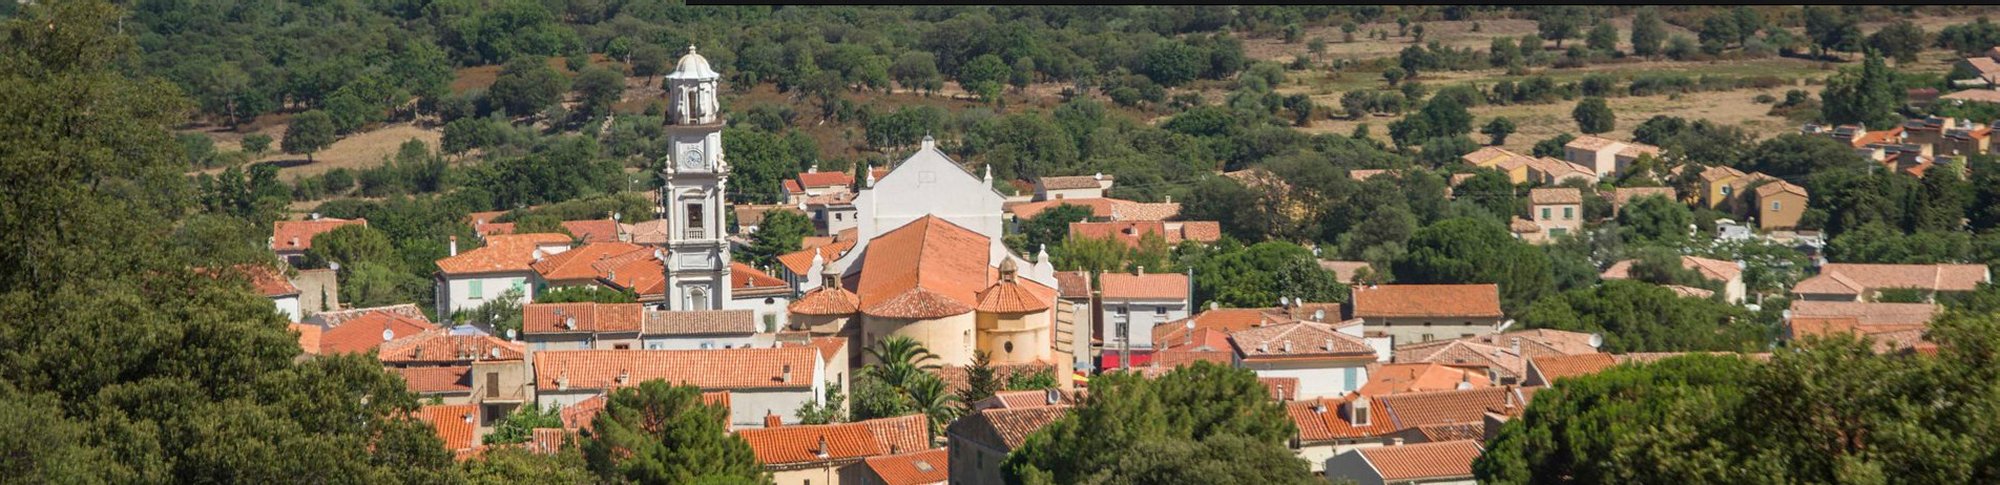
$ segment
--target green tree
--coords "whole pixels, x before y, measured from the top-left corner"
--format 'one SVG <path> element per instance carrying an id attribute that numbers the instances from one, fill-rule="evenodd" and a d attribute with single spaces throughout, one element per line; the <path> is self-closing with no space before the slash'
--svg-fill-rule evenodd
<path id="1" fill-rule="evenodd" d="M 1542 12 L 1537 18 L 1537 32 L 1540 38 L 1546 40 L 1552 40 L 1556 42 L 1556 48 L 1561 49 L 1564 40 L 1576 37 L 1581 26 L 1585 21 L 1586 14 L 1579 7 L 1556 7 Z M 1539 50 L 1540 43 L 1534 45 Z"/>
<path id="2" fill-rule="evenodd" d="M 328 263 L 340 263 L 346 271 L 359 263 L 375 263 L 395 268 L 401 266 L 399 256 L 393 243 L 386 234 L 379 230 L 360 225 L 347 225 L 316 235 L 309 243 L 312 247 L 306 251 L 305 266 L 319 268 L 329 267 Z"/>
<path id="3" fill-rule="evenodd" d="M 487 92 L 487 100 L 511 116 L 520 117 L 537 114 L 560 101 L 563 93 L 569 90 L 569 80 L 561 73 L 550 67 L 544 58 L 532 56 L 521 56 L 508 61 Z"/>
<path id="4" fill-rule="evenodd" d="M 1857 69 L 1846 69 L 1829 79 L 1826 89 L 1821 92 L 1822 113 L 1827 122 L 1838 124 L 1864 124 L 1870 129 L 1890 129 L 1902 121 L 1896 110 L 1902 103 L 1905 93 L 1896 87 L 1893 75 L 1880 55 L 1871 51 L 1866 56 L 1862 65 Z"/>
<path id="5" fill-rule="evenodd" d="M 1616 117 L 1604 99 L 1600 97 L 1588 97 L 1580 101 L 1572 111 L 1572 117 L 1577 123 L 1580 131 L 1586 134 L 1596 134 L 1610 131 L 1615 128 Z"/>
<path id="6" fill-rule="evenodd" d="M 1608 352 L 1641 352 L 1719 350 L 1749 351 L 1758 349 L 1767 339 L 1766 330 L 1739 307 L 1711 299 L 1683 298 L 1670 289 L 1639 281 L 1613 279 L 1593 288 L 1579 289 L 1535 302 L 1519 318 L 1526 327 L 1598 333 L 1604 336 L 1604 350 Z"/>
<path id="7" fill-rule="evenodd" d="M 1654 8 L 1647 7 L 1640 9 L 1633 19 L 1629 39 L 1635 55 L 1649 58 L 1660 54 L 1666 38 L 1665 25 Z"/>
<path id="8" fill-rule="evenodd" d="M 332 119 L 323 111 L 313 110 L 299 114 L 293 118 L 287 128 L 281 147 L 286 153 L 307 155 L 308 163 L 313 163 L 314 153 L 331 145 L 335 139 L 335 129 Z"/>
<path id="9" fill-rule="evenodd" d="M 581 454 L 571 447 L 553 455 L 544 455 L 524 448 L 510 447 L 487 448 L 476 458 L 461 462 L 461 468 L 467 483 L 483 485 L 498 485 L 516 483 L 537 483 L 583 485 L 592 483 L 592 474 L 586 468 Z"/>
<path id="10" fill-rule="evenodd" d="M 1273 402 L 1251 372 L 1202 362 L 1174 370 L 1153 381 L 1128 373 L 1111 373 L 1093 380 L 1091 399 L 1031 436 L 1001 466 L 1010 482 L 1037 484 L 1050 483 L 1315 483 L 1319 481 L 1285 445 L 1296 432 L 1280 403 Z"/>
<path id="11" fill-rule="evenodd" d="M 751 234 L 751 243 L 735 254 L 741 255 L 744 261 L 757 266 L 767 266 L 775 263 L 777 256 L 799 251 L 804 237 L 813 233 L 814 229 L 813 222 L 804 215 L 789 210 L 771 210 L 766 213 L 764 219 L 757 227 L 757 231 Z"/>
<path id="12" fill-rule="evenodd" d="M 1019 243 L 1012 249 L 1023 254 L 1032 254 L 1047 246 L 1059 246 L 1069 238 L 1069 227 L 1071 223 L 1087 221 L 1093 212 L 1087 206 L 1059 204 L 1032 217 L 1021 220 L 1018 225 Z"/>
<path id="13" fill-rule="evenodd" d="M 612 391 L 604 408 L 593 423 L 593 431 L 580 445 L 589 468 L 600 480 L 657 483 L 772 483 L 771 479 L 761 466 L 749 445 L 740 437 L 727 432 L 728 408 L 705 404 L 697 387 L 671 385 L 659 379 Z"/>
<path id="14" fill-rule="evenodd" d="M 822 400 L 804 402 L 795 412 L 801 424 L 822 424 L 837 423 L 847 421 L 845 402 L 847 395 L 842 389 L 841 383 L 834 381 L 827 381 Z"/>
<path id="15" fill-rule="evenodd" d="M 1381 75 L 1391 88 L 1396 86 L 1409 75 L 1407 71 L 1400 67 L 1393 66 L 1383 70 Z"/>
<path id="16" fill-rule="evenodd" d="M 1531 152 L 1534 157 L 1556 157 L 1561 158 L 1564 154 L 1564 148 L 1569 142 L 1574 140 L 1575 136 L 1567 133 L 1563 133 L 1550 138 L 1539 141 L 1532 147 Z"/>
<path id="17" fill-rule="evenodd" d="M 1438 222 L 1417 231 L 1408 244 L 1408 252 L 1392 264 L 1392 272 L 1397 282 L 1427 284 L 1457 284 L 1490 283 L 1498 285 L 1503 309 L 1512 312 L 1526 308 L 1529 304 L 1553 292 L 1553 275 L 1548 256 L 1534 247 L 1515 239 L 1500 223 L 1489 219 L 1461 217 Z"/>
<path id="18" fill-rule="evenodd" d="M 1668 247 L 1679 247 L 1689 240 L 1689 228 L 1694 222 L 1693 214 L 1686 205 L 1663 197 L 1645 197 L 1634 200 L 1619 211 L 1616 217 L 1619 237 L 1627 243 L 1656 245 Z"/>
<path id="19" fill-rule="evenodd" d="M 500 444 L 523 443 L 532 439 L 533 430 L 537 428 L 563 428 L 559 410 L 553 407 L 545 410 L 531 402 L 514 410 L 501 419 L 492 432 L 485 436 L 483 444 L 492 445 Z"/>
<path id="20" fill-rule="evenodd" d="M 551 288 L 535 296 L 535 303 L 560 303 L 583 302 L 608 303 L 632 303 L 637 302 L 637 295 L 630 289 L 619 290 L 600 286 L 590 285 L 586 286 L 563 286 Z"/>
<path id="21" fill-rule="evenodd" d="M 572 89 L 578 102 L 577 112 L 586 118 L 594 118 L 611 114 L 611 107 L 621 99 L 624 89 L 624 77 L 620 72 L 602 67 L 591 67 L 583 70 L 578 76 Z"/>
<path id="22" fill-rule="evenodd" d="M 1589 32 L 1586 37 L 1586 44 L 1589 49 L 1600 52 L 1617 53 L 1618 33 L 1617 28 L 1608 22 L 1599 21 Z"/>
<path id="23" fill-rule="evenodd" d="M 1516 126 L 1511 120 L 1503 116 L 1499 116 L 1492 119 L 1480 129 L 1480 133 L 1489 136 L 1491 140 L 1489 144 L 1495 146 L 1504 145 L 1506 138 L 1516 130 Z"/>
<path id="24" fill-rule="evenodd" d="M 260 156 L 269 149 L 272 142 L 272 137 L 266 134 L 260 133 L 252 133 L 243 137 L 241 141 L 242 150 L 257 156 Z"/>
<path id="25" fill-rule="evenodd" d="M 1928 36 L 1922 27 L 1909 20 L 1902 20 L 1882 28 L 1867 38 L 1867 46 L 1887 57 L 1895 59 L 1898 66 L 1903 66 L 1916 62 L 1918 53 L 1931 43 Z"/>

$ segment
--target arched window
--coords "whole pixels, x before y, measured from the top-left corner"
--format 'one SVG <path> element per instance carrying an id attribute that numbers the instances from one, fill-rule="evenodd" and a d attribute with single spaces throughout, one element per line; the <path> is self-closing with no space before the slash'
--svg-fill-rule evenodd
<path id="1" fill-rule="evenodd" d="M 689 290 L 688 295 L 690 302 L 689 308 L 692 310 L 702 311 L 710 309 L 710 301 L 706 290 L 702 288 L 693 288 Z"/>

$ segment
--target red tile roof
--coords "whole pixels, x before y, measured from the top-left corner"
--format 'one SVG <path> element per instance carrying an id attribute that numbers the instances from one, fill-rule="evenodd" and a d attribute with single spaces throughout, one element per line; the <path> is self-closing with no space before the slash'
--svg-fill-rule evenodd
<path id="1" fill-rule="evenodd" d="M 805 293 L 788 305 L 787 309 L 790 313 L 802 315 L 827 316 L 853 315 L 859 311 L 859 299 L 854 293 L 838 285 L 824 285 Z"/>
<path id="2" fill-rule="evenodd" d="M 847 241 L 837 241 L 827 245 L 804 249 L 799 251 L 778 256 L 778 262 L 786 269 L 797 275 L 810 276 L 812 260 L 817 253 L 823 263 L 830 263 L 838 259 L 852 249 L 856 244 L 853 240 Z"/>
<path id="3" fill-rule="evenodd" d="M 756 333 L 758 329 L 755 311 L 748 309 L 735 309 L 731 310 L 701 310 L 667 311 L 649 310 L 645 312 L 643 333 L 647 335 L 697 335 L 720 334 L 749 334 Z"/>
<path id="4" fill-rule="evenodd" d="M 1428 362 L 1424 363 L 1407 363 L 1383 365 L 1369 372 L 1369 382 L 1356 391 L 1363 395 L 1376 396 L 1402 393 L 1456 390 L 1461 383 L 1466 384 L 1473 388 L 1487 387 L 1492 384 L 1484 373 Z"/>
<path id="5" fill-rule="evenodd" d="M 1045 311 L 1052 307 L 1052 299 L 1047 292 L 1035 292 L 1029 284 L 1024 283 L 1012 276 L 1003 276 L 1002 279 L 978 294 L 978 304 L 974 307 L 978 312 L 1011 314 L 1016 313 L 1028 313 Z"/>
<path id="6" fill-rule="evenodd" d="M 1170 300 L 1181 301 L 1190 298 L 1187 274 L 1177 273 L 1151 273 L 1135 275 L 1136 274 L 1122 273 L 1105 273 L 1099 276 L 1104 298 L 1128 300 Z"/>
<path id="7" fill-rule="evenodd" d="M 303 251 L 311 249 L 312 239 L 318 235 L 348 225 L 357 225 L 366 227 L 367 223 L 366 219 L 355 219 L 351 220 L 331 218 L 323 218 L 316 220 L 294 221 L 275 221 L 270 248 L 275 251 Z"/>
<path id="8" fill-rule="evenodd" d="M 573 236 L 580 239 L 585 243 L 617 241 L 619 224 L 616 220 L 608 219 L 600 219 L 598 220 L 586 220 L 564 221 L 560 224 Z"/>
<path id="9" fill-rule="evenodd" d="M 522 234 L 518 235 L 497 235 L 487 237 L 485 246 L 467 251 L 436 261 L 440 271 L 448 275 L 464 275 L 503 272 L 523 272 L 532 270 L 530 265 L 536 261 L 536 254 L 542 246 L 566 246 L 570 241 L 569 237 L 558 234 Z"/>
<path id="10" fill-rule="evenodd" d="M 733 389 L 810 388 L 818 377 L 813 373 L 819 357 L 817 348 L 800 347 L 676 350 L 546 350 L 536 352 L 533 357 L 537 389 L 545 392 L 566 389 L 606 389 L 635 386 L 644 381 L 659 379 L 676 384 L 691 384 L 706 390 Z M 785 380 L 787 369 L 790 379 Z"/>
<path id="11" fill-rule="evenodd" d="M 1045 211 L 1061 205 L 1069 205 L 1087 208 L 1091 210 L 1093 218 L 1111 218 L 1113 214 L 1112 206 L 1120 202 L 1129 202 L 1116 199 L 1102 198 L 1090 198 L 1086 199 L 1055 199 L 1043 201 L 1022 203 L 1010 206 L 1007 210 L 1017 217 L 1023 219 L 1036 217 Z"/>
<path id="12" fill-rule="evenodd" d="M 1209 329 L 1227 333 L 1239 331 L 1258 326 L 1294 321 L 1295 319 L 1286 314 L 1273 309 L 1245 308 L 1218 308 L 1204 311 L 1186 319 L 1178 320 L 1158 325 L 1153 328 L 1154 342 L 1179 342 L 1186 339 L 1188 330 L 1187 322 L 1192 321 L 1196 330 Z"/>
<path id="13" fill-rule="evenodd" d="M 1473 476 L 1471 463 L 1481 455 L 1483 450 L 1478 440 L 1454 441 L 1356 449 L 1385 481 L 1407 481 L 1452 478 L 1469 478 Z"/>
<path id="14" fill-rule="evenodd" d="M 988 287 L 997 272 L 987 263 L 989 241 L 985 236 L 932 215 L 927 215 L 901 227 L 878 236 L 871 241 L 863 260 L 856 292 L 862 312 L 872 316 L 890 318 L 923 319 L 959 315 L 973 311 L 981 301 L 980 292 Z M 1034 292 L 1037 299 L 1052 304 L 1055 290 L 1027 280 L 1019 286 Z"/>
<path id="15" fill-rule="evenodd" d="M 1839 318 L 1854 318 L 1859 325 L 1905 324 L 1923 325 L 1930 321 L 1941 309 L 1939 305 L 1928 303 L 1845 302 L 1830 301 L 1798 300 L 1791 303 L 1790 312 L 1793 319 L 1804 317 Z"/>
<path id="16" fill-rule="evenodd" d="M 1350 395 L 1340 398 L 1318 398 L 1284 403 L 1287 413 L 1298 429 L 1299 439 L 1303 442 L 1317 442 L 1340 439 L 1349 439 L 1384 435 L 1395 432 L 1398 428 L 1379 404 L 1371 406 L 1369 423 L 1364 426 L 1356 426 L 1343 414 L 1342 406 L 1355 400 L 1357 396 Z"/>
<path id="17" fill-rule="evenodd" d="M 643 299 L 654 296 L 663 297 L 666 290 L 665 265 L 659 258 L 659 251 L 635 251 L 597 261 L 591 267 L 600 274 L 598 281 L 613 289 L 630 290 Z"/>
<path id="18" fill-rule="evenodd" d="M 1546 356 L 1528 359 L 1527 365 L 1542 376 L 1545 382 L 1551 383 L 1560 378 L 1593 374 L 1618 364 L 1611 354 L 1590 354 L 1555 356 Z"/>
<path id="19" fill-rule="evenodd" d="M 1258 377 L 1258 381 L 1265 386 L 1272 399 L 1279 401 L 1289 401 L 1297 397 L 1300 381 L 1298 377 Z"/>
<path id="20" fill-rule="evenodd" d="M 1794 293 L 1855 295 L 1869 291 L 1893 288 L 1913 288 L 1938 291 L 1972 291 L 1980 283 L 1990 281 L 1987 266 L 1978 264 L 1875 264 L 1829 263 L 1821 267 L 1820 274 L 1800 282 L 1793 289 Z"/>
<path id="21" fill-rule="evenodd" d="M 248 282 L 253 289 L 263 296 L 273 298 L 298 295 L 300 291 L 286 278 L 281 270 L 272 266 L 255 264 L 239 264 L 224 270 L 218 271 L 207 268 L 193 268 L 194 273 L 219 278 L 241 278 Z"/>
<path id="22" fill-rule="evenodd" d="M 1761 185 L 1756 190 L 1757 196 L 1761 198 L 1769 197 L 1782 192 L 1787 193 L 1791 193 L 1803 197 L 1808 196 L 1807 190 L 1803 187 L 1781 180 L 1777 180 Z"/>
<path id="23" fill-rule="evenodd" d="M 1066 299 L 1089 299 L 1091 291 L 1089 271 L 1057 271 L 1054 276 L 1057 281 L 1060 297 Z"/>
<path id="24" fill-rule="evenodd" d="M 1510 416 L 1518 415 L 1526 406 L 1524 396 L 1517 395 L 1515 387 L 1488 387 L 1474 389 L 1400 394 L 1381 396 L 1378 401 L 1400 428 L 1434 424 L 1482 422 L 1486 413 L 1490 412 Z"/>
<path id="25" fill-rule="evenodd" d="M 302 352 L 308 354 L 317 354 L 321 348 L 320 340 L 323 332 L 322 328 L 317 325 L 305 324 L 288 324 L 289 327 L 300 334 L 298 340 Z"/>
<path id="26" fill-rule="evenodd" d="M 833 171 L 829 172 L 802 172 L 796 175 L 797 181 L 805 188 L 815 188 L 851 186 L 854 182 L 852 174 L 842 171 Z"/>
<path id="27" fill-rule="evenodd" d="M 451 335 L 448 329 L 436 328 L 410 336 L 400 338 L 380 345 L 377 358 L 384 363 L 403 364 L 522 360 L 525 352 L 524 346 L 517 342 L 510 342 L 488 335 Z"/>
<path id="28" fill-rule="evenodd" d="M 1373 349 L 1360 339 L 1337 331 L 1329 324 L 1300 321 L 1252 328 L 1231 333 L 1230 338 L 1237 354 L 1243 360 L 1289 359 L 1304 358 L 1326 358 L 1367 362 L 1375 361 L 1377 355 Z"/>
<path id="29" fill-rule="evenodd" d="M 608 394 L 599 394 L 560 409 L 559 414 L 560 421 L 566 429 L 590 429 L 593 425 L 595 418 L 606 406 L 608 402 Z M 726 397 L 727 391 L 722 391 Z M 705 399 L 709 393 L 704 393 Z"/>
<path id="30" fill-rule="evenodd" d="M 1725 282 L 1737 279 L 1741 276 L 1742 270 L 1735 262 L 1692 256 L 1681 256 L 1681 264 L 1684 268 L 1697 271 L 1705 278 L 1711 280 Z M 1599 276 L 1604 279 L 1630 279 L 1630 270 L 1637 261 L 1635 258 L 1616 262 Z"/>
<path id="31" fill-rule="evenodd" d="M 1047 406 L 1023 408 L 999 408 L 982 410 L 952 422 L 946 433 L 963 437 L 1001 450 L 1010 451 L 1022 445 L 1028 436 L 1067 414 L 1071 406 Z"/>
<path id="32" fill-rule="evenodd" d="M 786 281 L 779 279 L 746 264 L 732 261 L 730 278 L 733 297 L 749 296 L 753 294 L 768 293 L 789 295 L 790 287 Z"/>
<path id="33" fill-rule="evenodd" d="M 465 450 L 473 447 L 479 420 L 479 404 L 459 404 L 457 405 L 442 405 L 424 406 L 417 411 L 416 417 L 430 424 L 444 442 L 445 448 L 452 450 Z"/>
<path id="34" fill-rule="evenodd" d="M 1353 292 L 1354 316 L 1358 318 L 1410 317 L 1458 317 L 1495 318 L 1502 317 L 1496 284 L 1464 284 L 1460 285 L 1383 285 L 1368 287 L 1354 287 Z"/>
<path id="35" fill-rule="evenodd" d="M 351 320 L 378 313 L 387 313 L 414 319 L 427 320 L 423 311 L 414 304 L 406 304 L 408 303 L 378 307 L 362 308 L 324 312 L 317 313 L 306 319 L 313 322 L 317 322 L 330 328 L 339 326 Z"/>
<path id="36" fill-rule="evenodd" d="M 1580 190 L 1575 188 L 1537 188 L 1530 190 L 1529 197 L 1531 204 L 1537 205 L 1560 204 L 1582 204 L 1582 194 Z"/>
<path id="37" fill-rule="evenodd" d="M 437 328 L 428 321 L 389 312 L 374 312 L 346 321 L 338 326 L 324 331 L 320 337 L 319 356 L 339 353 L 367 352 L 395 339 L 410 336 Z M 385 329 L 390 336 L 385 340 Z"/>
<path id="38" fill-rule="evenodd" d="M 1112 175 L 1098 175 L 1062 176 L 1042 177 L 1038 178 L 1038 182 L 1042 188 L 1055 190 L 1076 189 L 1094 189 L 1102 187 L 1099 177 L 1108 180 L 1116 180 Z"/>
<path id="39" fill-rule="evenodd" d="M 945 483 L 949 479 L 948 449 L 932 449 L 918 452 L 871 457 L 865 459 L 866 466 L 886 485 L 929 485 Z"/>
<path id="40" fill-rule="evenodd" d="M 1417 343 L 1397 347 L 1394 351 L 1394 361 L 1401 363 L 1413 363 L 1428 362 L 1463 368 L 1491 370 L 1501 377 L 1521 377 L 1525 371 L 1525 360 L 1509 346 L 1493 345 L 1477 339 L 1451 339 Z"/>
<path id="41" fill-rule="evenodd" d="M 578 332 L 582 333 L 639 332 L 644 327 L 645 311 L 643 305 L 636 303 L 533 303 L 523 307 L 523 334 L 530 334 Z"/>
<path id="42" fill-rule="evenodd" d="M 385 369 L 402 377 L 410 391 L 421 394 L 471 392 L 470 366 L 448 366 L 444 367 L 429 366 L 425 367 L 394 367 Z"/>
<path id="43" fill-rule="evenodd" d="M 531 432 L 531 439 L 527 444 L 530 451 L 543 454 L 554 454 L 560 451 L 576 438 L 577 434 L 573 430 L 561 428 L 533 428 Z"/>
<path id="44" fill-rule="evenodd" d="M 590 243 L 561 253 L 548 256 L 530 265 L 544 280 L 557 281 L 592 280 L 606 275 L 595 266 L 601 261 L 630 253 L 651 254 L 654 249 L 623 242 L 612 241 L 606 242 Z"/>
<path id="45" fill-rule="evenodd" d="M 887 455 L 907 450 L 928 449 L 928 419 L 921 413 L 907 416 L 846 423 L 815 425 L 797 425 L 740 430 L 736 433 L 747 441 L 760 461 L 767 466 L 833 461 Z"/>

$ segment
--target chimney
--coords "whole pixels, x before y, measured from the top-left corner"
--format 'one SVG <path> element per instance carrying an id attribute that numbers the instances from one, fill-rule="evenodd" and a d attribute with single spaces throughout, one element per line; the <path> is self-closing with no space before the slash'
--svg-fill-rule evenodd
<path id="1" fill-rule="evenodd" d="M 1057 404 L 1061 401 L 1061 394 L 1056 388 L 1049 388 L 1045 390 L 1046 404 L 1053 406 Z"/>
<path id="2" fill-rule="evenodd" d="M 824 459 L 830 457 L 828 441 L 824 435 L 819 436 L 819 443 L 816 452 L 816 456 L 821 459 Z"/>
<path id="3" fill-rule="evenodd" d="M 1258 345 L 1258 351 L 1261 353 L 1269 353 L 1269 347 L 1268 342 L 1260 342 Z"/>
<path id="4" fill-rule="evenodd" d="M 291 247 L 298 247 L 301 239 L 295 236 L 291 237 L 289 242 Z"/>
<path id="5" fill-rule="evenodd" d="M 1334 348 L 1334 339 L 1330 338 L 1325 338 L 1325 349 L 1331 352 Z"/>
<path id="6" fill-rule="evenodd" d="M 1275 387 L 1277 393 L 1276 400 L 1282 402 L 1286 400 L 1286 391 L 1283 385 L 1281 384 Z"/>
<path id="7" fill-rule="evenodd" d="M 558 390 L 567 390 L 568 381 L 565 373 L 561 375 L 557 376 L 554 382 Z"/>
<path id="8" fill-rule="evenodd" d="M 921 148 L 925 150 L 931 150 L 935 149 L 936 144 L 935 139 L 931 136 L 927 134 L 921 141 Z"/>
<path id="9" fill-rule="evenodd" d="M 620 373 L 617 376 L 616 380 L 619 385 L 626 385 L 629 381 L 629 373 L 627 370 L 621 369 Z"/>
<path id="10" fill-rule="evenodd" d="M 454 235 L 450 236 L 448 245 L 449 249 L 449 256 L 456 256 L 458 253 L 457 237 Z"/>
<path id="11" fill-rule="evenodd" d="M 790 364 L 785 364 L 782 369 L 781 382 L 786 383 L 792 382 L 792 370 Z"/>
<path id="12" fill-rule="evenodd" d="M 1144 266 L 1135 266 L 1135 276 L 1144 276 Z"/>
<path id="13" fill-rule="evenodd" d="M 1319 309 L 1315 311 L 1313 317 L 1314 321 L 1324 323 L 1325 321 L 1325 309 Z"/>
<path id="14" fill-rule="evenodd" d="M 1469 381 L 1470 373 L 1461 371 L 1462 372 L 1461 376 L 1462 376 L 1461 382 L 1457 384 L 1456 389 L 1461 390 L 1467 390 L 1473 388 Z"/>
<path id="15" fill-rule="evenodd" d="M 1327 408 L 1325 405 L 1323 400 L 1315 400 L 1312 406 L 1312 410 L 1317 414 L 1322 414 L 1326 412 Z"/>
<path id="16" fill-rule="evenodd" d="M 1285 340 L 1282 347 L 1283 352 L 1288 354 L 1292 353 L 1292 342 L 1289 340 Z"/>
<path id="17" fill-rule="evenodd" d="M 1510 339 L 1511 349 L 1516 356 L 1521 355 L 1521 337 L 1512 337 Z"/>
<path id="18" fill-rule="evenodd" d="M 1171 196 L 1172 195 L 1168 195 L 1164 196 L 1164 203 L 1168 203 L 1169 204 L 1173 203 Z"/>
<path id="19" fill-rule="evenodd" d="M 468 423 L 475 423 L 475 415 L 471 413 L 465 413 L 462 417 L 463 422 Z"/>
<path id="20" fill-rule="evenodd" d="M 771 411 L 767 410 L 767 414 L 764 418 L 764 428 L 776 428 L 782 426 L 782 418 Z"/>
<path id="21" fill-rule="evenodd" d="M 1100 181 L 1103 180 L 1103 175 L 1101 172 L 1097 172 L 1094 176 L 1094 180 Z"/>

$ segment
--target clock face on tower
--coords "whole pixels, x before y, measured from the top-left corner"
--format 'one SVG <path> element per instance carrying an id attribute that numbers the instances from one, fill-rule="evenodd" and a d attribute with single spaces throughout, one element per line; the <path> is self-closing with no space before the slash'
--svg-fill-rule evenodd
<path id="1" fill-rule="evenodd" d="M 707 163 L 700 149 L 696 148 L 691 148 L 682 154 L 681 167 L 688 170 L 702 170 L 707 168 Z"/>

